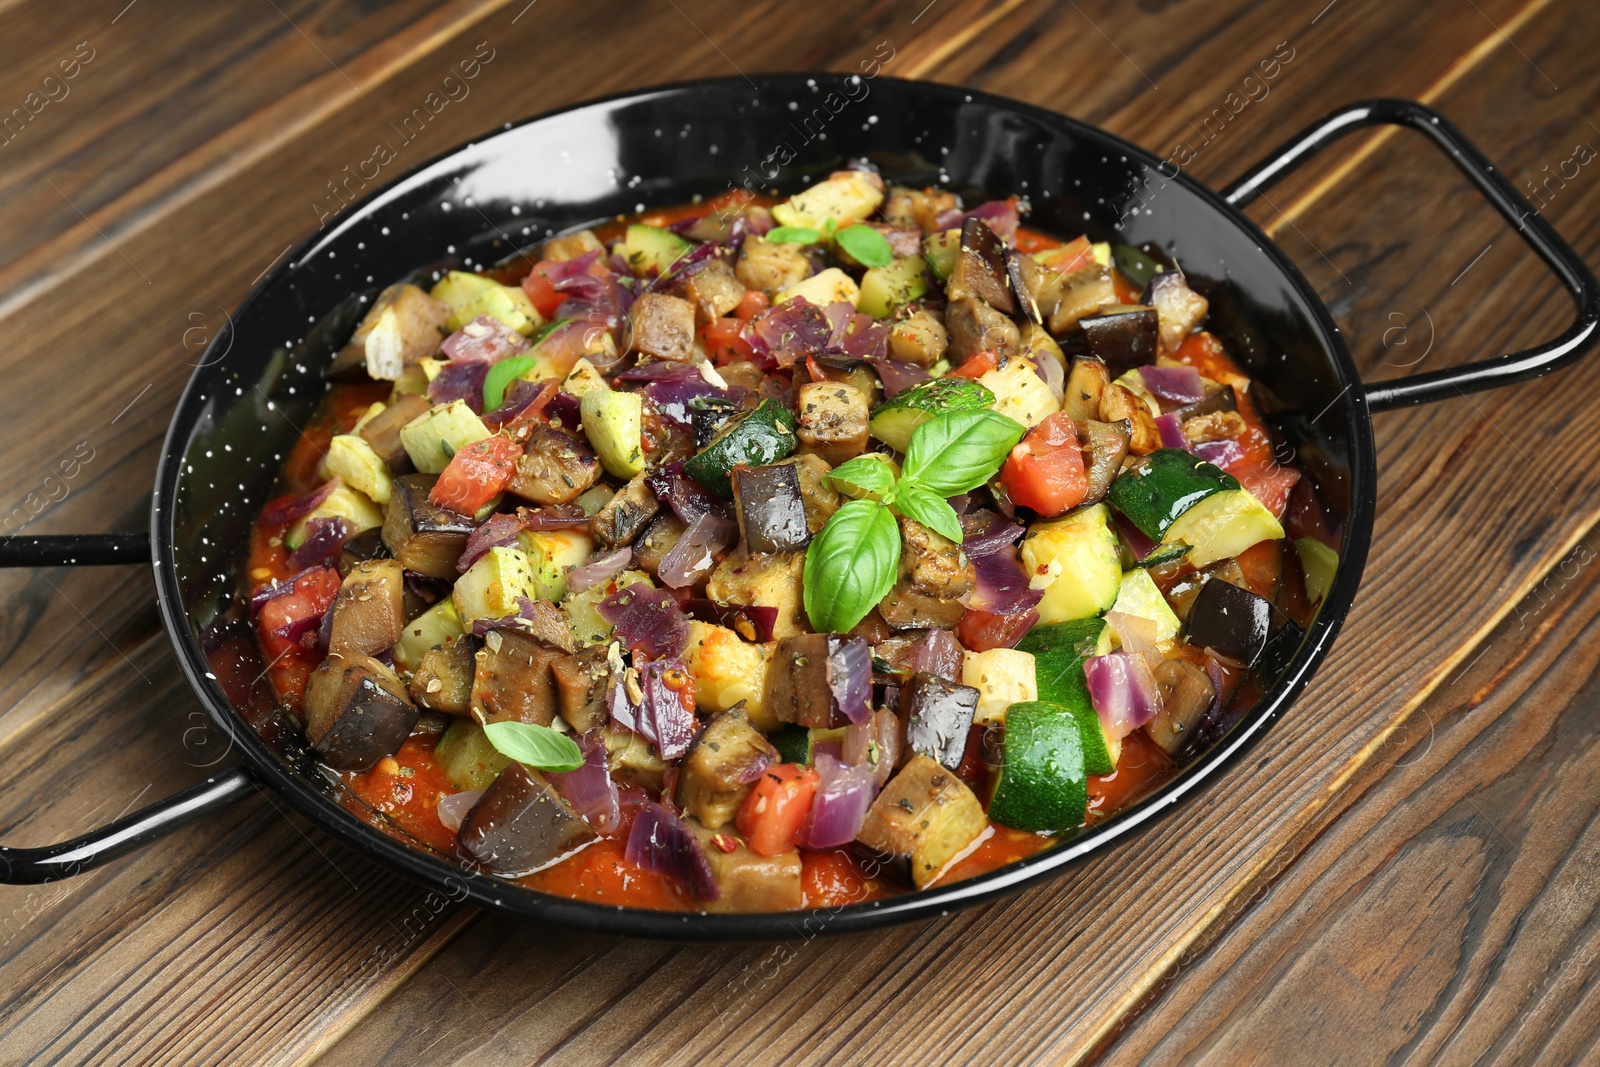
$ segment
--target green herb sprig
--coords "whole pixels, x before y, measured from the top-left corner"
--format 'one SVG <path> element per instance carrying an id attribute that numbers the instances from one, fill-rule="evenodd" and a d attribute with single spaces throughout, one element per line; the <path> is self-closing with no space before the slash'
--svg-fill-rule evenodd
<path id="1" fill-rule="evenodd" d="M 970 491 L 990 480 L 1027 430 L 1021 424 L 990 409 L 944 413 L 922 423 L 912 432 L 902 473 L 897 480 L 888 464 L 865 455 L 835 467 L 828 477 L 834 484 L 866 495 L 839 508 L 808 547 L 804 573 L 803 604 L 814 631 L 846 633 L 861 621 L 894 586 L 898 573 L 902 545 L 894 511 L 959 544 L 963 539 L 959 518 L 946 498 Z"/>
<path id="2" fill-rule="evenodd" d="M 506 757 L 541 771 L 563 772 L 577 770 L 584 762 L 582 752 L 572 738 L 550 727 L 511 721 L 486 723 L 483 728 L 487 738 L 495 749 Z"/>

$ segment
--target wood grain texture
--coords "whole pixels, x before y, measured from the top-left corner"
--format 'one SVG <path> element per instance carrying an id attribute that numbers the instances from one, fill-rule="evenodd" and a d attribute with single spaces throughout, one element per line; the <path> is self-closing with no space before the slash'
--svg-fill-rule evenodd
<path id="1" fill-rule="evenodd" d="M 448 1062 L 1038 1061 L 1086 1057 L 1178 968 L 1255 919 L 1339 813 L 1386 774 L 1420 699 L 1477 650 L 1478 630 L 1506 614 L 1588 526 L 1600 477 L 1558 460 L 1583 447 L 1593 390 L 1573 377 L 1386 419 L 1379 427 L 1385 486 L 1369 581 L 1334 658 L 1258 755 L 1161 828 L 1049 885 L 978 911 L 866 937 L 730 949 L 623 942 L 481 917 L 430 907 L 423 892 L 363 864 L 264 796 L 241 808 L 238 820 L 195 829 L 57 889 L 0 891 L 0 915 L 41 916 L 0 942 L 0 1057 L 57 1062 Z M 353 58 L 385 72 L 301 122 L 283 102 L 317 81 L 310 50 L 284 49 L 239 98 L 273 84 L 223 127 L 274 140 L 271 152 L 199 169 L 156 210 L 120 191 L 101 199 L 118 244 L 25 259 L 51 268 L 0 310 L 8 391 L 0 395 L 1 446 L 0 501 L 25 501 L 63 456 L 87 441 L 95 456 L 30 531 L 136 526 L 164 423 L 197 345 L 280 252 L 311 229 L 325 185 L 483 40 L 497 50 L 470 93 L 404 151 L 396 172 L 482 129 L 591 95 L 674 78 L 809 66 L 846 68 L 884 39 L 897 48 L 888 72 L 970 83 L 1071 112 L 1162 149 L 1286 39 L 1297 49 L 1270 91 L 1201 153 L 1194 172 L 1212 181 L 1238 173 L 1268 144 L 1337 103 L 1372 93 L 1437 94 L 1450 84 L 1482 83 L 1455 115 L 1494 157 L 1538 170 L 1593 96 L 1539 95 L 1528 123 L 1511 99 L 1529 84 L 1490 24 L 1519 29 L 1570 17 L 1575 4 L 1480 0 L 1472 19 L 1446 0 L 1411 6 L 1344 0 L 1323 20 L 1288 2 L 1061 6 L 1021 0 L 809 5 L 803 19 L 775 2 L 616 6 L 545 0 L 535 6 L 360 9 L 347 15 Z M 205 758 L 139 572 L 0 574 L 0 743 L 11 757 L 0 794 L 0 831 L 24 845 L 52 839 L 110 814 L 148 785 L 152 796 L 195 780 Z M 1323 189 L 1279 234 L 1317 281 L 1352 331 L 1365 364 L 1381 372 L 1389 301 L 1446 307 L 1430 360 L 1485 355 L 1560 306 L 1534 269 L 1493 249 L 1456 288 L 1453 268 L 1504 234 L 1425 157 L 1401 152 L 1379 188 Z M 1414 921 L 1406 954 L 1348 967 L 1370 987 L 1395 988 L 1396 1018 L 1423 1018 L 1435 995 L 1392 974 L 1450 975 L 1456 930 Z M 1419 869 L 1391 874 L 1395 894 L 1430 892 L 1474 906 L 1462 880 L 1427 878 L 1451 864 L 1493 872 L 1500 860 L 1444 834 Z M 1558 223 L 1593 255 L 1595 211 L 1574 196 Z M 1112 1051 L 1147 1049 L 1169 1027 L 1164 1010 L 1147 1013 Z M 407 17 L 466 22 L 460 34 L 379 32 Z M 1551 491 L 1527 498 L 1528 470 L 1506 462 L 1514 447 L 1552 477 Z M 85 142 L 85 157 L 122 191 L 139 183 Z M 1302 998 L 1252 1016 L 1254 1026 L 1313 1013 Z M 1359 908 L 1339 919 L 1351 933 L 1396 926 Z M 1472 566 L 1443 572 L 1425 549 L 1442 541 Z M 1384 1048 L 1389 1018 L 1363 1021 L 1363 1048 Z M 1561 978 L 1575 989 L 1591 972 L 1577 962 Z M 1299 989 L 1314 990 L 1315 966 L 1302 963 Z M 195 136 L 192 155 L 226 135 Z M 1494 426 L 1521 427 L 1512 447 Z"/>

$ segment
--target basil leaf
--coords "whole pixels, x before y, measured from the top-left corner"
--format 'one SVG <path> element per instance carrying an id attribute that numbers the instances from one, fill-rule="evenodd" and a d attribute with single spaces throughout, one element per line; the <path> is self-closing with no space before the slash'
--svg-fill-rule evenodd
<path id="1" fill-rule="evenodd" d="M 535 330 L 529 338 L 530 347 L 536 346 L 550 336 L 555 330 L 577 320 L 569 318 L 550 321 Z"/>
<path id="2" fill-rule="evenodd" d="M 925 489 L 913 485 L 902 486 L 896 495 L 895 506 L 903 515 L 931 529 L 957 544 L 963 543 L 964 536 L 958 516 L 947 500 Z"/>
<path id="3" fill-rule="evenodd" d="M 483 386 L 483 408 L 485 412 L 493 411 L 501 406 L 506 390 L 512 382 L 534 367 L 538 362 L 538 357 L 525 354 L 504 359 L 490 367 Z"/>
<path id="4" fill-rule="evenodd" d="M 819 241 L 822 236 L 821 232 L 813 228 L 794 226 L 779 226 L 768 232 L 765 236 L 766 240 L 779 243 L 813 244 Z"/>
<path id="5" fill-rule="evenodd" d="M 893 490 L 895 479 L 893 471 L 889 463 L 864 456 L 859 456 L 844 463 L 830 472 L 827 477 L 834 483 L 881 496 Z"/>
<path id="6" fill-rule="evenodd" d="M 886 267 L 894 261 L 894 254 L 886 238 L 877 230 L 870 226 L 858 224 L 839 230 L 835 236 L 836 246 L 844 251 L 862 265 L 871 268 Z"/>
<path id="7" fill-rule="evenodd" d="M 807 549 L 803 584 L 804 606 L 813 630 L 823 633 L 846 633 L 855 626 L 885 597 L 897 579 L 901 547 L 898 525 L 888 508 L 874 501 L 850 501 L 838 509 Z"/>
<path id="8" fill-rule="evenodd" d="M 512 721 L 486 723 L 483 729 L 492 746 L 503 755 L 520 763 L 539 770 L 560 772 L 576 770 L 583 764 L 583 755 L 574 741 L 569 737 L 549 727 Z"/>
<path id="9" fill-rule="evenodd" d="M 1026 427 L 992 409 L 942 413 L 918 425 L 911 436 L 902 470 L 902 481 L 947 497 L 971 491 L 992 478 L 1010 451 L 1026 433 Z"/>

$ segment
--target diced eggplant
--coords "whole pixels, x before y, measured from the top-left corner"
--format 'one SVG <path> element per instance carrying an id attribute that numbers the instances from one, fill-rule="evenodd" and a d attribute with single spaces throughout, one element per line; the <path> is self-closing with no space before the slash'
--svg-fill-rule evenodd
<path id="1" fill-rule="evenodd" d="M 657 751 L 655 746 L 642 736 L 616 724 L 608 722 L 602 729 L 602 738 L 607 750 L 607 766 L 615 778 L 622 783 L 653 791 L 662 791 L 667 765 Z"/>
<path id="2" fill-rule="evenodd" d="M 703 325 L 729 314 L 743 299 L 746 289 L 736 276 L 732 267 L 722 259 L 715 259 L 685 280 L 682 286 L 682 295 L 694 306 L 696 323 Z"/>
<path id="3" fill-rule="evenodd" d="M 557 694 L 561 717 L 576 731 L 581 733 L 604 727 L 608 720 L 606 692 L 612 674 L 607 645 L 591 645 L 552 661 L 551 668 Z"/>
<path id="4" fill-rule="evenodd" d="M 469 716 L 475 672 L 475 661 L 472 641 L 462 637 L 431 648 L 424 654 L 411 679 L 409 691 L 412 700 L 418 707 L 457 716 Z"/>
<path id="5" fill-rule="evenodd" d="M 632 479 L 607 502 L 593 518 L 592 529 L 597 540 L 603 544 L 612 547 L 631 545 L 660 510 L 659 504 L 654 494 L 645 482 L 645 474 L 640 474 Z"/>
<path id="6" fill-rule="evenodd" d="M 932 673 L 921 671 L 900 687 L 899 704 L 905 724 L 906 750 L 935 760 L 953 770 L 962 762 L 980 694 L 976 688 L 951 682 Z"/>
<path id="7" fill-rule="evenodd" d="M 1098 419 L 1101 399 L 1105 388 L 1111 381 L 1106 365 L 1101 360 L 1080 356 L 1072 361 L 1071 370 L 1065 385 L 1063 409 L 1080 427 L 1087 421 Z"/>
<path id="8" fill-rule="evenodd" d="M 379 295 L 351 338 L 350 346 L 362 346 L 369 376 L 376 380 L 395 381 L 404 369 L 436 354 L 445 335 L 450 308 L 413 284 L 401 283 L 388 287 Z"/>
<path id="9" fill-rule="evenodd" d="M 965 297 L 951 302 L 946 309 L 945 324 L 949 340 L 948 357 L 956 365 L 983 351 L 993 352 L 999 360 L 1008 360 L 1021 352 L 1021 332 L 1014 321 L 990 305 L 971 297 Z"/>
<path id="10" fill-rule="evenodd" d="M 440 579 L 453 580 L 457 577 L 456 564 L 474 527 L 472 519 L 432 504 L 428 497 L 437 476 L 422 474 L 412 474 L 396 478 L 384 518 L 383 539 L 392 556 L 404 569 Z"/>
<path id="11" fill-rule="evenodd" d="M 825 729 L 846 725 L 841 714 L 837 723 L 833 699 L 828 685 L 827 670 L 830 634 L 801 634 L 784 638 L 778 642 L 767 672 L 764 714 L 781 722 L 792 723 L 809 728 Z"/>
<path id="12" fill-rule="evenodd" d="M 798 246 L 788 243 L 771 242 L 755 235 L 745 238 L 735 265 L 735 273 L 738 281 L 748 288 L 762 290 L 769 295 L 802 281 L 812 273 L 812 264 Z"/>
<path id="13" fill-rule="evenodd" d="M 646 292 L 637 297 L 629 313 L 631 332 L 630 350 L 659 359 L 681 362 L 692 362 L 695 333 L 695 307 L 686 300 L 668 294 Z"/>
<path id="14" fill-rule="evenodd" d="M 519 763 L 512 763 L 497 777 L 463 821 L 457 839 L 459 853 L 488 870 L 501 875 L 524 875 L 548 866 L 594 842 L 598 837 L 581 817 L 576 814 L 542 774 Z"/>
<path id="15" fill-rule="evenodd" d="M 382 539 L 382 527 L 375 527 L 357 534 L 346 540 L 343 545 L 338 566 L 341 577 L 347 576 L 358 563 L 367 560 L 389 558 L 389 552 Z"/>
<path id="16" fill-rule="evenodd" d="M 721 428 L 735 415 L 741 411 L 741 405 L 731 400 L 719 397 L 705 397 L 691 405 L 690 415 L 695 448 L 701 449 L 711 442 Z M 724 372 L 724 379 L 732 386 L 738 384 Z M 742 363 L 734 365 L 743 368 L 753 368 L 753 364 Z M 762 381 L 766 381 L 765 376 L 756 368 L 755 373 Z"/>
<path id="17" fill-rule="evenodd" d="M 716 830 L 730 823 L 762 770 L 778 760 L 776 751 L 761 732 L 750 725 L 741 709 L 725 711 L 712 719 L 683 760 L 678 781 L 677 796 L 679 807 L 709 829 Z"/>
<path id="18" fill-rule="evenodd" d="M 700 841 L 720 892 L 718 900 L 701 903 L 709 912 L 726 913 L 793 910 L 804 906 L 803 869 L 798 849 L 768 857 L 754 852 L 732 830 L 718 830 L 702 826 L 691 818 L 685 821 Z"/>
<path id="19" fill-rule="evenodd" d="M 351 569 L 341 585 L 333 605 L 329 644 L 330 651 L 345 654 L 371 656 L 393 647 L 400 637 L 406 620 L 404 611 L 405 589 L 404 574 L 401 564 L 391 558 L 361 562 Z"/>
<path id="20" fill-rule="evenodd" d="M 306 739 L 327 764 L 337 769 L 363 770 L 398 750 L 416 724 L 420 712 L 407 697 L 405 687 L 392 669 L 373 657 L 333 653 L 308 678 L 302 701 Z"/>
<path id="21" fill-rule="evenodd" d="M 1063 280 L 1056 310 L 1047 317 L 1050 333 L 1060 336 L 1079 324 L 1083 318 L 1098 314 L 1104 308 L 1117 303 L 1116 288 L 1108 269 L 1096 265 L 1075 271 Z"/>
<path id="22" fill-rule="evenodd" d="M 672 512 L 661 512 L 647 525 L 634 544 L 634 565 L 654 576 L 662 560 L 681 538 L 688 527 Z"/>
<path id="23" fill-rule="evenodd" d="M 570 434 L 546 425 L 534 427 L 516 464 L 513 477 L 507 488 L 509 492 L 539 505 L 570 503 L 599 480 L 601 473 L 600 463 L 589 445 Z"/>
<path id="24" fill-rule="evenodd" d="M 1099 420 L 1108 423 L 1127 423 L 1129 430 L 1129 450 L 1136 455 L 1147 455 L 1162 448 L 1160 433 L 1155 421 L 1155 417 L 1142 399 L 1124 386 L 1114 382 L 1105 386 L 1100 399 Z"/>
<path id="25" fill-rule="evenodd" d="M 827 381 L 851 386 L 865 398 L 870 406 L 876 403 L 881 394 L 881 382 L 873 365 L 866 360 L 834 354 L 822 354 L 811 357 L 810 364 L 816 367 Z M 795 405 L 798 411 L 800 389 L 804 387 L 797 382 Z"/>
<path id="26" fill-rule="evenodd" d="M 1208 582 L 1219 579 L 1243 587 L 1247 586 L 1243 573 L 1234 559 L 1228 558 L 1197 571 L 1188 572 L 1177 579 L 1166 591 L 1166 597 L 1170 606 L 1181 622 L 1186 620 L 1201 589 Z"/>
<path id="27" fill-rule="evenodd" d="M 805 558 L 805 553 L 799 551 L 751 554 L 739 547 L 719 562 L 708 579 L 706 589 L 708 597 L 724 604 L 772 607 L 778 610 L 772 632 L 777 639 L 801 633 L 806 629 L 801 590 Z"/>
<path id="28" fill-rule="evenodd" d="M 817 455 L 834 467 L 865 452 L 869 439 L 869 411 L 868 395 L 852 385 L 828 381 L 801 385 L 797 402 L 800 451 Z"/>
<path id="29" fill-rule="evenodd" d="M 946 291 L 951 302 L 972 297 L 1006 314 L 1016 313 L 1017 306 L 1012 290 L 1006 260 L 1006 245 L 981 219 L 968 217 L 962 224 L 960 250 Z"/>
<path id="30" fill-rule="evenodd" d="M 572 653 L 578 648 L 577 639 L 569 620 L 569 616 L 550 599 L 540 598 L 524 608 L 520 625 L 523 630 L 537 640 L 564 653 Z"/>
<path id="31" fill-rule="evenodd" d="M 896 630 L 954 626 L 965 609 L 959 600 L 970 592 L 975 582 L 975 570 L 958 545 L 919 523 L 901 517 L 902 548 L 899 580 L 880 604 L 879 609 L 885 621 Z"/>
<path id="32" fill-rule="evenodd" d="M 1007 271 L 1009 283 L 1017 310 L 1031 323 L 1042 325 L 1044 321 L 1044 314 L 1033 294 L 1038 285 L 1038 278 L 1046 270 L 1029 256 L 1008 252 L 1006 256 Z"/>
<path id="33" fill-rule="evenodd" d="M 1168 270 L 1152 275 L 1148 286 L 1146 302 L 1155 308 L 1159 316 L 1159 343 L 1162 354 L 1171 354 L 1183 340 L 1205 317 L 1209 309 L 1209 301 L 1188 286 L 1186 280 L 1180 271 Z"/>
<path id="34" fill-rule="evenodd" d="M 1193 742 L 1200 720 L 1210 708 L 1217 694 L 1205 670 L 1186 660 L 1169 659 L 1161 662 L 1154 670 L 1153 674 L 1162 696 L 1162 709 L 1145 727 L 1148 736 L 1169 755 L 1178 755 Z"/>
<path id="35" fill-rule="evenodd" d="M 734 468 L 732 480 L 740 530 L 749 552 L 766 553 L 803 549 L 810 542 L 810 536 L 798 471 L 794 465 L 775 464 L 755 467 L 738 466 Z"/>
<path id="36" fill-rule="evenodd" d="M 783 465 L 792 466 L 796 470 L 809 533 L 815 537 L 844 501 L 844 497 L 826 480 L 832 466 L 818 456 L 807 452 L 779 461 Z"/>
<path id="37" fill-rule="evenodd" d="M 879 854 L 909 861 L 911 882 L 919 889 L 931 883 L 951 860 L 977 838 L 990 825 L 978 797 L 951 771 L 936 761 L 916 754 L 890 779 L 869 810 L 856 840 Z"/>
<path id="38" fill-rule="evenodd" d="M 926 367 L 931 366 L 944 358 L 948 345 L 948 335 L 942 319 L 931 311 L 923 308 L 894 323 L 889 333 L 888 352 L 891 359 Z"/>
<path id="39" fill-rule="evenodd" d="M 1218 413 L 1237 411 L 1237 398 L 1233 385 L 1225 385 L 1209 393 L 1205 398 L 1187 406 L 1177 409 L 1176 413 L 1182 421 Z"/>
<path id="40" fill-rule="evenodd" d="M 1188 642 L 1196 647 L 1207 648 L 1253 666 L 1267 644 L 1272 620 L 1270 603 L 1247 589 L 1214 578 L 1202 586 L 1188 614 Z"/>
<path id="41" fill-rule="evenodd" d="M 1080 434 L 1080 442 L 1089 461 L 1087 476 L 1088 492 L 1081 504 L 1087 505 L 1096 503 L 1105 497 L 1130 450 L 1132 421 L 1104 422 L 1094 419 L 1087 419 L 1077 423 Z"/>
<path id="42" fill-rule="evenodd" d="M 1105 362 L 1113 378 L 1139 366 L 1153 363 L 1157 357 L 1159 346 L 1159 315 L 1153 307 L 1119 307 L 1113 310 L 1082 319 L 1079 323 L 1092 354 Z"/>
<path id="43" fill-rule="evenodd" d="M 360 426 L 356 433 L 365 440 L 393 474 L 401 475 L 413 470 L 412 461 L 401 440 L 400 431 L 404 426 L 429 410 L 431 405 L 423 395 L 407 393 L 393 398 L 383 410 Z"/>
<path id="44" fill-rule="evenodd" d="M 510 630 L 490 630 L 485 636 L 484 647 L 477 652 L 472 700 L 473 715 L 485 722 L 512 721 L 545 726 L 550 725 L 557 711 L 552 664 L 564 654 L 527 635 Z"/>

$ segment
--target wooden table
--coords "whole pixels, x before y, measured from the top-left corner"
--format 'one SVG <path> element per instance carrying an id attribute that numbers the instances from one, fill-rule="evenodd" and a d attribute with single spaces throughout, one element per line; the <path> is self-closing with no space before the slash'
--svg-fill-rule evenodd
<path id="1" fill-rule="evenodd" d="M 220 818 L 64 884 L 0 890 L 0 1061 L 143 1063 L 674 1063 L 1373 1062 L 1390 1057 L 1592 1060 L 1600 1016 L 1600 682 L 1596 519 L 1600 514 L 1600 369 L 1594 363 L 1541 382 L 1379 417 L 1378 529 L 1363 590 L 1334 653 L 1279 729 L 1176 819 L 1061 879 L 982 909 L 870 936 L 740 948 L 617 941 L 427 905 L 424 892 L 349 853 L 265 792 Z M 592 0 L 284 0 L 247 4 L 8 0 L 0 5 L 0 116 L 27 109 L 0 134 L 1 517 L 38 534 L 138 528 L 168 415 L 199 349 L 263 272 L 314 227 L 328 188 L 483 42 L 495 57 L 402 154 L 395 172 L 503 121 L 629 86 L 744 70 L 851 67 L 889 42 L 889 73 L 970 85 L 1060 109 L 1167 154 L 1189 140 L 1195 176 L 1219 184 L 1332 106 L 1369 95 L 1414 95 L 1451 114 L 1586 255 L 1600 260 L 1600 130 L 1589 117 L 1600 88 L 1600 7 L 1575 0 L 1195 0 L 937 0 L 596 2 Z M 55 841 L 199 779 L 227 759 L 178 677 L 143 568 L 0 574 L 1 832 L 10 845 Z M 1380 134 L 1345 142 L 1254 211 L 1333 306 L 1369 380 L 1491 355 L 1554 333 L 1569 320 L 1566 299 L 1480 198 L 1414 137 Z"/>

